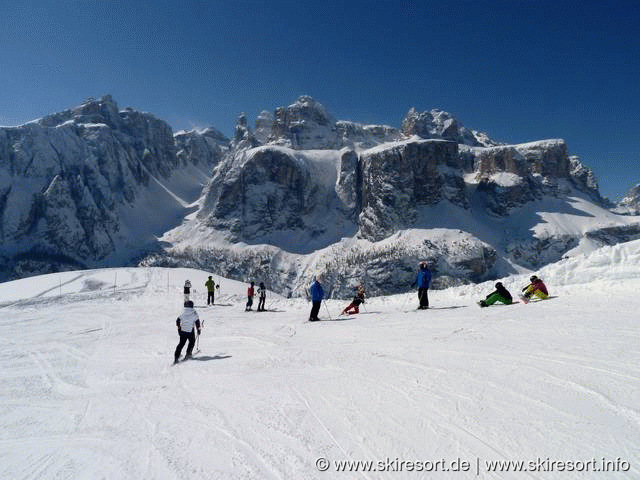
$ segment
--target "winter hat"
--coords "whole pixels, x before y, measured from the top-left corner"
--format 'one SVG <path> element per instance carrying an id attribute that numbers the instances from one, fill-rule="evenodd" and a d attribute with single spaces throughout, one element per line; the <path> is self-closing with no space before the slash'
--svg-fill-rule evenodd
<path id="1" fill-rule="evenodd" d="M 539 279 L 538 278 L 536 275 L 534 275 L 530 277 L 530 281 L 533 282 Z"/>
<path id="2" fill-rule="evenodd" d="M 503 284 L 501 282 L 497 282 L 495 285 L 496 288 L 503 288 Z"/>

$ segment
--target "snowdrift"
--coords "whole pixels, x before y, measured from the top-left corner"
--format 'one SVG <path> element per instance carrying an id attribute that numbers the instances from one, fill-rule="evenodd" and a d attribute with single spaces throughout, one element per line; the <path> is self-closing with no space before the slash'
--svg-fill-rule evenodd
<path id="1" fill-rule="evenodd" d="M 431 310 L 418 312 L 415 293 L 369 298 L 361 314 L 337 321 L 336 314 L 346 305 L 344 301 L 329 300 L 320 312 L 325 322 L 307 323 L 308 303 L 268 294 L 266 313 L 244 312 L 245 284 L 214 277 L 222 286 L 214 307 L 204 308 L 206 272 L 189 269 L 133 268 L 60 273 L 0 284 L 0 361 L 0 478 L 151 479 L 479 478 L 636 479 L 640 474 L 640 337 L 637 326 L 640 242 L 636 241 L 568 259 L 538 271 L 555 298 L 541 302 L 481 309 L 474 303 L 490 291 L 490 283 L 431 292 Z M 181 309 L 183 283 L 188 278 L 194 286 L 194 296 L 204 327 L 197 359 L 171 366 L 176 342 L 175 318 Z M 502 279 L 513 294 L 527 281 L 525 274 Z"/>

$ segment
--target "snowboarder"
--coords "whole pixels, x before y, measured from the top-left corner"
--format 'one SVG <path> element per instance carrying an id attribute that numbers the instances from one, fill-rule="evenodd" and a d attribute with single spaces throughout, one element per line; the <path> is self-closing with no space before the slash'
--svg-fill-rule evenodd
<path id="1" fill-rule="evenodd" d="M 188 342 L 185 360 L 191 358 L 195 342 L 195 337 L 194 328 L 200 336 L 201 329 L 199 317 L 193 306 L 193 301 L 186 301 L 184 310 L 177 319 L 176 323 L 180 340 L 176 348 L 174 355 L 174 363 L 178 362 L 184 345 Z"/>
<path id="2" fill-rule="evenodd" d="M 215 294 L 215 289 L 220 287 L 219 286 L 218 284 L 217 286 L 211 276 L 209 276 L 207 282 L 205 282 L 205 286 L 207 289 L 208 294 L 207 301 L 207 305 L 212 305 L 214 304 Z"/>
<path id="3" fill-rule="evenodd" d="M 314 277 L 314 282 L 309 286 L 309 291 L 311 298 L 312 303 L 312 307 L 309 318 L 309 321 L 319 321 L 318 315 L 322 301 L 324 297 L 324 291 L 318 279 Z"/>
<path id="4" fill-rule="evenodd" d="M 342 311 L 341 315 L 346 313 L 347 314 L 355 314 L 359 313 L 359 305 L 365 302 L 365 296 L 364 287 L 361 285 L 356 288 L 356 292 L 354 297 L 351 303 Z"/>
<path id="5" fill-rule="evenodd" d="M 257 309 L 257 311 L 265 311 L 266 290 L 265 286 L 263 282 L 260 282 L 259 287 L 257 293 L 258 293 L 259 301 Z"/>
<path id="6" fill-rule="evenodd" d="M 419 309 L 429 309 L 428 290 L 430 285 L 431 277 L 431 271 L 429 270 L 426 262 L 421 262 L 420 266 L 415 282 L 411 286 L 412 288 L 416 286 L 418 287 Z"/>
<path id="7" fill-rule="evenodd" d="M 253 304 L 254 290 L 254 281 L 250 282 L 250 285 L 247 290 L 247 301 L 245 311 L 250 311 Z"/>
<path id="8" fill-rule="evenodd" d="M 523 297 L 522 297 L 525 302 L 528 302 L 531 297 L 535 295 L 542 300 L 548 298 L 548 291 L 546 286 L 542 280 L 535 275 L 534 275 L 529 278 L 531 283 L 522 289 L 524 293 Z"/>
<path id="9" fill-rule="evenodd" d="M 184 288 L 184 306 L 186 307 L 187 302 L 191 301 L 190 300 L 190 294 L 191 284 L 189 280 L 188 279 L 185 281 Z"/>
<path id="10" fill-rule="evenodd" d="M 506 305 L 510 305 L 513 301 L 510 293 L 504 286 L 501 282 L 495 284 L 496 290 L 489 294 L 485 299 L 480 301 L 479 304 L 482 307 L 486 307 L 492 305 L 497 302 L 500 302 Z"/>

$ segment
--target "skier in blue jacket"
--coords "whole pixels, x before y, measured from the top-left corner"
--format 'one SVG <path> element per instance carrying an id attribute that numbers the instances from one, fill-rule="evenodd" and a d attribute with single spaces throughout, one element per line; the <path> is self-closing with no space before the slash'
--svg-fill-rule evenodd
<path id="1" fill-rule="evenodd" d="M 314 278 L 314 280 L 309 289 L 310 294 L 312 303 L 312 308 L 310 314 L 309 321 L 319 321 L 318 314 L 320 309 L 321 303 L 324 297 L 324 291 L 318 279 Z"/>
<path id="2" fill-rule="evenodd" d="M 420 262 L 420 268 L 417 275 L 416 280 L 412 285 L 412 289 L 415 285 L 418 287 L 419 309 L 429 309 L 428 290 L 430 285 L 431 279 L 431 272 L 428 268 L 426 262 Z"/>

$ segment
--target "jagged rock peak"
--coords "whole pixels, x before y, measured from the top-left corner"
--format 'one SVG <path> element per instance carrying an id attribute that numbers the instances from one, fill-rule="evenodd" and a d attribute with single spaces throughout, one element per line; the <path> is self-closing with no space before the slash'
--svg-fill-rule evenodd
<path id="1" fill-rule="evenodd" d="M 630 189 L 623 199 L 618 203 L 618 208 L 617 210 L 621 213 L 626 213 L 634 215 L 640 214 L 640 183 Z"/>
<path id="2" fill-rule="evenodd" d="M 341 148 L 342 144 L 336 129 L 336 121 L 327 111 L 324 106 L 309 96 L 300 96 L 296 102 L 286 107 L 280 107 L 275 110 L 271 136 L 275 142 L 296 149 L 330 149 Z"/>
<path id="3" fill-rule="evenodd" d="M 449 113 L 438 109 L 433 109 L 430 111 L 419 112 L 413 107 L 409 109 L 402 122 L 401 130 L 404 135 L 408 137 L 416 135 L 426 139 L 435 138 L 440 138 L 471 146 L 483 146 L 485 147 L 499 145 L 499 143 L 494 141 L 486 134 L 470 130 L 465 127 Z"/>
<path id="4" fill-rule="evenodd" d="M 248 124 L 246 115 L 243 111 L 237 118 L 234 130 L 234 138 L 232 144 L 234 149 L 252 148 L 259 145 Z"/>
<path id="5" fill-rule="evenodd" d="M 176 139 L 188 136 L 199 135 L 208 138 L 221 145 L 228 145 L 230 141 L 222 132 L 213 127 L 207 127 L 203 129 L 182 130 L 175 133 L 174 136 Z"/>
<path id="6" fill-rule="evenodd" d="M 271 138 L 274 122 L 274 117 L 272 113 L 266 110 L 262 110 L 256 119 L 255 132 L 255 136 L 258 141 L 263 144 L 268 142 Z"/>
<path id="7" fill-rule="evenodd" d="M 335 119 L 329 114 L 325 107 L 310 96 L 306 95 L 302 95 L 295 102 L 284 109 L 289 117 L 289 122 L 313 122 L 322 125 L 330 125 L 335 123 Z M 276 110 L 276 117 L 278 112 L 283 110 L 282 107 Z"/>

